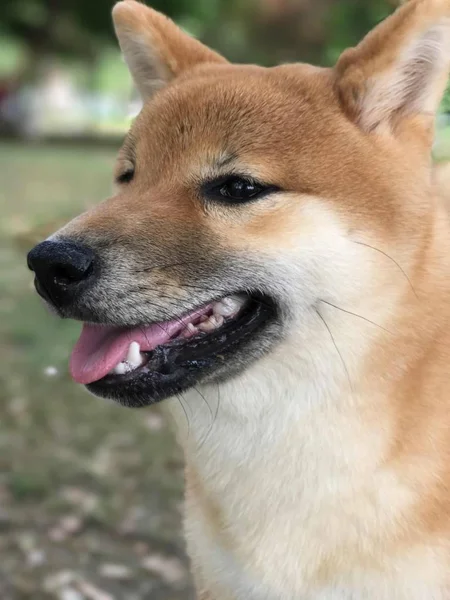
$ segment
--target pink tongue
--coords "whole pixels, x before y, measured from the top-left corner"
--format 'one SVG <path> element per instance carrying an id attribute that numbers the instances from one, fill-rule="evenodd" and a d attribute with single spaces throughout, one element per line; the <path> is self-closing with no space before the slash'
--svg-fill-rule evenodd
<path id="1" fill-rule="evenodd" d="M 210 305 L 191 313 L 183 318 L 158 324 L 133 328 L 128 328 L 100 325 L 84 324 L 79 338 L 72 352 L 69 366 L 71 375 L 77 383 L 88 384 L 103 378 L 116 366 L 126 358 L 130 344 L 134 341 L 139 343 L 141 351 L 152 351 L 158 346 L 166 343 L 182 331 L 187 323 L 194 321 L 210 310 Z"/>

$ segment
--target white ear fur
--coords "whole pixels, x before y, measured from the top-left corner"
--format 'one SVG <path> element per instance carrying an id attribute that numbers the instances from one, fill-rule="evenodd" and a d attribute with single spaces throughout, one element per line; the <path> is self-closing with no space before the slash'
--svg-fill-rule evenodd
<path id="1" fill-rule="evenodd" d="M 190 36 L 186 34 L 169 19 L 160 13 L 134 0 L 123 0 L 115 5 L 112 13 L 115 30 L 123 55 L 142 98 L 146 100 L 180 73 L 193 67 L 197 64 L 209 62 L 215 62 L 226 63 L 225 59 Z"/>
<path id="2" fill-rule="evenodd" d="M 137 35 L 132 32 L 127 32 L 122 28 L 115 27 L 122 54 L 142 99 L 146 100 L 154 95 L 154 93 L 167 84 L 171 80 L 172 76 L 162 60 L 154 50 L 148 34 L 145 37 Z"/>
<path id="3" fill-rule="evenodd" d="M 411 0 L 377 28 L 357 47 L 343 54 L 336 67 L 338 87 L 345 108 L 364 130 L 373 130 L 381 124 L 390 123 L 405 116 L 418 115 L 430 116 L 436 113 L 446 87 L 450 64 L 450 2 L 439 0 Z"/>
<path id="4" fill-rule="evenodd" d="M 362 100 L 360 121 L 363 128 L 369 130 L 374 128 L 381 122 L 389 120 L 390 116 L 404 111 L 410 114 L 432 114 L 436 112 L 444 93 L 448 76 L 448 66 L 450 62 L 450 20 L 447 20 L 427 31 L 423 36 L 413 42 L 400 56 L 393 69 L 368 81 L 367 93 Z"/>

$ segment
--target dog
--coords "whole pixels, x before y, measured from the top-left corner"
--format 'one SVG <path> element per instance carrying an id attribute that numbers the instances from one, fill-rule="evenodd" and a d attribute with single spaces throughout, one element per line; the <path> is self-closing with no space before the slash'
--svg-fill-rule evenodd
<path id="1" fill-rule="evenodd" d="M 450 232 L 448 208 L 435 189 L 431 160 L 435 115 L 446 86 L 450 62 L 450 0 L 408 0 L 354 48 L 346 50 L 332 69 L 294 63 L 269 69 L 251 65 L 234 65 L 183 32 L 165 16 L 133 0 L 123 0 L 112 9 L 119 46 L 145 104 L 128 133 L 116 163 L 116 194 L 61 228 L 27 255 L 38 292 L 60 317 L 83 321 L 83 330 L 70 359 L 71 375 L 93 393 L 135 408 L 159 402 L 173 420 L 186 460 L 185 533 L 199 600 L 446 600 L 450 599 Z"/>

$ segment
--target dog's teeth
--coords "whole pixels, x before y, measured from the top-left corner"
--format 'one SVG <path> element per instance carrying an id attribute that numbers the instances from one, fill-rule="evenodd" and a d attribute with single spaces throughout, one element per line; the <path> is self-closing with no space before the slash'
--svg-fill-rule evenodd
<path id="1" fill-rule="evenodd" d="M 138 342 L 133 341 L 130 345 L 126 359 L 126 363 L 127 362 L 131 368 L 135 368 L 139 367 L 142 363 L 143 359 L 140 352 L 140 346 Z"/>
<path id="2" fill-rule="evenodd" d="M 214 304 L 213 309 L 214 315 L 219 316 L 228 317 L 232 315 L 236 312 L 236 309 L 232 307 L 226 305 L 221 302 L 216 302 L 218 303 Z"/>
<path id="3" fill-rule="evenodd" d="M 114 368 L 112 372 L 115 374 L 120 375 L 122 375 L 126 373 L 127 371 L 127 365 L 123 362 L 121 362 Z"/>
<path id="4" fill-rule="evenodd" d="M 224 322 L 224 320 L 223 316 L 218 315 L 214 315 L 210 318 L 216 323 L 216 327 L 218 328 L 222 326 Z"/>
<path id="5" fill-rule="evenodd" d="M 187 339 L 198 333 L 198 328 L 191 323 L 186 324 L 186 328 L 182 333 L 182 337 L 186 339 Z"/>
<path id="6" fill-rule="evenodd" d="M 234 296 L 225 297 L 220 301 L 215 303 L 213 307 L 213 311 L 215 315 L 219 315 L 224 317 L 228 317 L 232 316 L 238 312 L 245 302 L 245 298 L 241 296 L 234 295 Z"/>
<path id="7" fill-rule="evenodd" d="M 111 373 L 119 375 L 123 375 L 132 371 L 139 367 L 144 362 L 144 358 L 140 351 L 140 346 L 138 342 L 132 342 L 129 347 L 127 356 L 123 361 L 118 364 L 114 368 Z"/>
<path id="8" fill-rule="evenodd" d="M 210 318 L 206 321 L 202 322 L 199 326 L 199 330 L 206 333 L 207 332 L 213 331 L 215 328 L 215 326 L 210 322 Z"/>
<path id="9" fill-rule="evenodd" d="M 209 332 L 213 331 L 219 327 L 224 323 L 224 319 L 222 316 L 218 315 L 212 315 L 210 318 L 203 322 L 199 324 L 198 328 L 202 331 L 205 332 Z"/>
<path id="10" fill-rule="evenodd" d="M 233 296 L 225 297 L 223 300 L 225 304 L 234 306 L 237 310 L 241 308 L 246 302 L 248 298 L 244 295 L 231 295 Z"/>

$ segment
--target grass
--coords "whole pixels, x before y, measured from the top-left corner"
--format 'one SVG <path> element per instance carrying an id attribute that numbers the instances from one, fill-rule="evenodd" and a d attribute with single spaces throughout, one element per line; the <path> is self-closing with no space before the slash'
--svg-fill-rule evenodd
<path id="1" fill-rule="evenodd" d="M 450 125 L 437 131 L 437 133 L 433 152 L 435 160 L 440 162 L 443 161 L 450 161 Z"/>
<path id="2" fill-rule="evenodd" d="M 53 229 L 46 224 L 63 222 L 109 194 L 115 151 L 92 149 L 74 149 L 0 144 L 0 198 L 2 213 L 0 225 L 0 596 L 1 600 L 39 599 L 84 600 L 139 599 L 172 600 L 191 597 L 181 538 L 182 460 L 167 426 L 155 409 L 134 412 L 90 396 L 71 381 L 67 373 L 68 356 L 78 333 L 79 325 L 54 318 L 47 313 L 32 288 L 32 277 L 25 264 L 26 251 L 40 238 Z"/>

